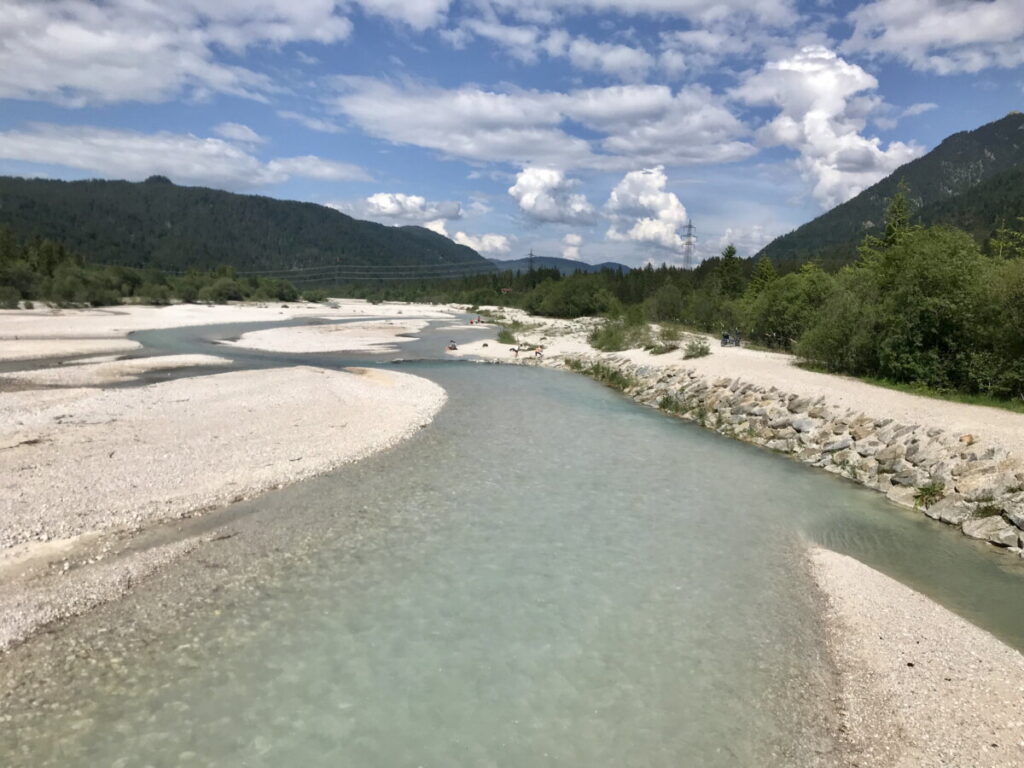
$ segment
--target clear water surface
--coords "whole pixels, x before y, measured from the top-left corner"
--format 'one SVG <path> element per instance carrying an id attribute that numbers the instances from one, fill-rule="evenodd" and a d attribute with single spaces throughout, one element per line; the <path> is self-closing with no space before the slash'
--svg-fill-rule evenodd
<path id="1" fill-rule="evenodd" d="M 444 385 L 451 399 L 432 425 L 398 448 L 325 476 L 237 505 L 232 538 L 207 545 L 197 557 L 166 570 L 118 605 L 101 609 L 19 657 L 19 664 L 48 663 L 35 698 L 11 707 L 0 745 L 8 764 L 40 766 L 699 766 L 828 765 L 834 756 L 832 711 L 835 683 L 823 643 L 820 601 L 807 570 L 805 547 L 813 542 L 850 554 L 928 593 L 1017 646 L 1024 647 L 1020 567 L 853 484 L 659 414 L 579 376 L 532 368 L 421 361 L 401 367 Z M 207 351 L 196 334 L 152 332 L 142 338 L 155 351 Z M 271 356 L 245 351 L 237 359 L 264 366 L 309 359 L 328 366 L 352 362 L 335 356 Z"/>

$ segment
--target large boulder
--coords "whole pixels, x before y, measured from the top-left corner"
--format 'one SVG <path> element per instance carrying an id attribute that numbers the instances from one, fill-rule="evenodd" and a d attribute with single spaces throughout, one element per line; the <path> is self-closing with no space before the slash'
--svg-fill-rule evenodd
<path id="1" fill-rule="evenodd" d="M 892 484 L 910 487 L 919 487 L 925 483 L 926 477 L 917 469 L 912 467 L 908 467 L 894 474 L 891 479 Z"/>
<path id="2" fill-rule="evenodd" d="M 848 450 L 853 444 L 852 438 L 845 436 L 829 442 L 824 446 L 822 450 L 827 453 Z"/>
<path id="3" fill-rule="evenodd" d="M 949 453 L 943 445 L 936 441 L 929 441 L 925 442 L 919 441 L 908 446 L 905 455 L 905 459 L 915 465 L 926 469 L 948 457 Z"/>
<path id="4" fill-rule="evenodd" d="M 1012 497 L 1004 505 L 1004 515 L 1015 525 L 1024 531 L 1024 493 Z"/>
<path id="5" fill-rule="evenodd" d="M 957 483 L 957 490 L 969 501 L 981 501 L 999 499 L 1012 489 L 1019 488 L 1024 481 L 1024 477 L 1021 473 L 1008 469 L 1004 469 L 981 474 L 972 473 L 962 476 Z"/>
<path id="6" fill-rule="evenodd" d="M 905 447 L 899 443 L 889 445 L 875 453 L 875 458 L 884 470 L 895 471 L 903 462 L 903 458 L 905 451 Z"/>
<path id="7" fill-rule="evenodd" d="M 855 445 L 855 450 L 863 457 L 875 456 L 886 446 L 877 439 L 858 439 Z"/>
<path id="8" fill-rule="evenodd" d="M 912 487 L 899 485 L 889 485 L 885 492 L 888 499 L 893 502 L 902 506 L 913 507 L 915 502 L 916 489 Z"/>
<path id="9" fill-rule="evenodd" d="M 874 424 L 869 421 L 861 421 L 851 425 L 850 432 L 855 440 L 859 441 L 863 440 L 875 432 Z"/>
<path id="10" fill-rule="evenodd" d="M 1002 546 L 1017 546 L 1019 530 L 1007 523 L 1001 515 L 992 515 L 981 518 L 972 518 L 963 522 L 961 529 L 969 537 L 982 540 L 986 540 Z"/>
<path id="11" fill-rule="evenodd" d="M 803 433 L 808 433 L 814 430 L 820 422 L 818 420 L 807 417 L 801 417 L 792 419 L 790 426 L 798 432 Z"/>
<path id="12" fill-rule="evenodd" d="M 811 403 L 810 398 L 793 397 L 787 405 L 787 408 L 790 413 L 798 413 L 805 412 L 810 407 Z"/>
<path id="13" fill-rule="evenodd" d="M 963 502 L 962 498 L 957 494 L 950 494 L 925 509 L 925 514 L 933 518 L 952 525 L 960 525 L 972 516 L 971 508 Z"/>

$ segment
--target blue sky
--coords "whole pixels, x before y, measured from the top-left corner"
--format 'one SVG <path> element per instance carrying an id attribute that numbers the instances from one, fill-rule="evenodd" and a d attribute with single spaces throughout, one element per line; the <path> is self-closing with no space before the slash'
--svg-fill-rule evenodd
<path id="1" fill-rule="evenodd" d="M 515 258 L 529 251 L 591 261 L 681 263 L 685 222 L 695 221 L 701 258 L 734 241 L 743 256 L 868 186 L 952 134 L 999 118 L 1024 104 L 1024 0 L 869 0 L 863 3 L 789 0 L 242 0 L 49 0 L 5 0 L 0 28 L 0 173 L 26 176 L 142 179 L 159 172 L 179 182 L 316 202 L 383 223 L 426 225 L 489 256 Z"/>

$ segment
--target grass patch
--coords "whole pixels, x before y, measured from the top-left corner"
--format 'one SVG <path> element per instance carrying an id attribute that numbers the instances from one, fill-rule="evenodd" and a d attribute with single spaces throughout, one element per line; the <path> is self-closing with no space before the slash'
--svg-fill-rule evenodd
<path id="1" fill-rule="evenodd" d="M 575 358 L 567 358 L 564 363 L 569 369 L 583 374 L 622 392 L 634 386 L 638 383 L 636 379 L 624 373 L 617 368 L 602 362 L 587 363 Z"/>
<path id="2" fill-rule="evenodd" d="M 497 342 L 504 344 L 509 344 L 514 345 L 518 343 L 515 334 L 507 327 L 501 327 L 498 332 L 497 337 Z"/>
<path id="3" fill-rule="evenodd" d="M 668 353 L 679 349 L 678 344 L 662 343 L 649 348 L 648 351 L 654 355 L 659 355 Z"/>
<path id="4" fill-rule="evenodd" d="M 943 498 L 945 485 L 941 482 L 931 482 L 917 490 L 914 495 L 914 500 L 915 508 L 922 508 L 926 509 Z"/>
<path id="5" fill-rule="evenodd" d="M 679 414 L 685 412 L 686 408 L 685 403 L 684 403 L 676 397 L 672 395 L 665 395 L 659 402 L 659 409 L 663 410 L 670 413 Z"/>
<path id="6" fill-rule="evenodd" d="M 985 504 L 976 508 L 973 512 L 973 517 L 976 519 L 981 519 L 1001 515 L 1003 512 L 1002 508 L 994 504 Z"/>
<path id="7" fill-rule="evenodd" d="M 594 329 L 589 336 L 588 340 L 592 347 L 601 351 L 612 352 L 635 348 L 646 348 L 654 346 L 648 323 L 634 324 L 628 323 L 621 319 L 605 321 Z"/>

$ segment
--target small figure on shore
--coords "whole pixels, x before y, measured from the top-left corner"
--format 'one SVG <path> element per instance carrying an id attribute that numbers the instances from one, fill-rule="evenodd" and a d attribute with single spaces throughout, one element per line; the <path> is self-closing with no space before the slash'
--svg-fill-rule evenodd
<path id="1" fill-rule="evenodd" d="M 543 357 L 543 347 L 539 346 L 535 349 L 534 357 L 539 359 Z"/>
<path id="2" fill-rule="evenodd" d="M 518 347 L 512 347 L 514 348 L 510 348 L 510 350 L 514 355 L 518 359 L 519 349 Z"/>
<path id="3" fill-rule="evenodd" d="M 454 340 L 450 340 L 446 348 L 449 351 L 453 351 L 457 350 L 457 346 Z"/>

